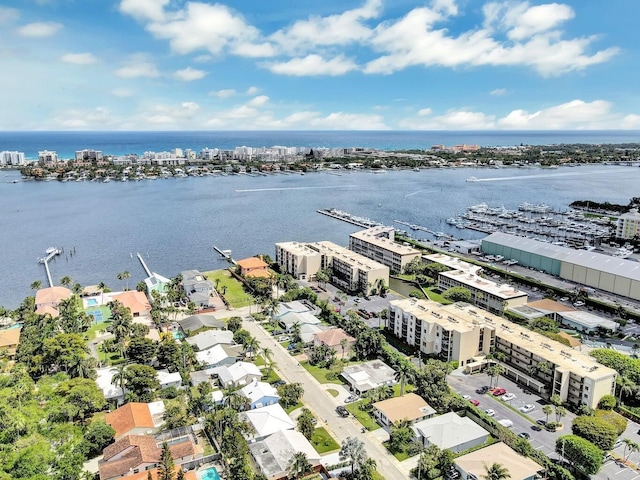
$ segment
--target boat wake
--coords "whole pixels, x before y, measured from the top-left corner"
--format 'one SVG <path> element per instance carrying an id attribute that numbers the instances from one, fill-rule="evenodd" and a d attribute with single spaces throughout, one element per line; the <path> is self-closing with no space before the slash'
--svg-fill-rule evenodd
<path id="1" fill-rule="evenodd" d="M 334 186 L 314 186 L 292 187 L 277 187 L 267 188 L 245 189 L 236 189 L 235 192 L 238 193 L 269 192 L 270 191 L 289 191 L 304 190 L 327 189 L 350 188 L 355 188 L 359 185 L 336 185 Z"/>
<path id="2" fill-rule="evenodd" d="M 420 193 L 436 193 L 439 191 L 435 190 L 430 190 L 432 191 L 426 190 L 419 190 L 405 195 L 404 198 L 411 197 Z"/>
<path id="3" fill-rule="evenodd" d="M 608 171 L 604 171 L 586 172 L 571 172 L 563 173 L 541 174 L 521 176 L 500 177 L 486 178 L 475 178 L 472 182 L 487 182 L 500 181 L 519 180 L 523 180 L 535 178 L 546 178 L 563 177 L 574 176 L 597 175 L 602 175 L 608 173 L 614 173 L 610 170 Z"/>

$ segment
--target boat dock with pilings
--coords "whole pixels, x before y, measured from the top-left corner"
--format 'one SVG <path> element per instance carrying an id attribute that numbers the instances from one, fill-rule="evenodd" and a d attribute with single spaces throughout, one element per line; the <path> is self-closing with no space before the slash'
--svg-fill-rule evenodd
<path id="1" fill-rule="evenodd" d="M 53 284 L 48 262 L 56 256 L 61 254 L 64 251 L 55 247 L 50 247 L 45 252 L 47 256 L 42 258 L 38 258 L 38 262 L 44 264 L 49 285 L 49 287 L 53 287 Z"/>
<path id="2" fill-rule="evenodd" d="M 220 256 L 229 262 L 235 265 L 237 263 L 231 256 L 231 250 L 223 250 L 214 245 L 213 249 L 220 254 Z"/>
<path id="3" fill-rule="evenodd" d="M 340 220 L 359 226 L 363 228 L 370 228 L 384 225 L 364 217 L 360 217 L 334 208 L 330 208 L 328 209 L 323 209 L 317 210 L 317 214 L 318 213 Z"/>

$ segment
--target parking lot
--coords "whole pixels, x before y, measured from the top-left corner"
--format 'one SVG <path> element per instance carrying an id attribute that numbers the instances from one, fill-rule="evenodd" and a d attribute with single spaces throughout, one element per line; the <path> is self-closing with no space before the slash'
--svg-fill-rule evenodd
<path id="1" fill-rule="evenodd" d="M 546 416 L 542 411 L 542 406 L 550 404 L 538 396 L 525 391 L 509 379 L 500 376 L 498 386 L 515 395 L 515 399 L 505 402 L 489 393 L 485 394 L 477 394 L 476 390 L 489 384 L 489 377 L 485 373 L 470 375 L 463 374 L 461 370 L 457 370 L 449 376 L 448 381 L 453 390 L 463 395 L 469 395 L 471 400 L 479 400 L 481 410 L 492 409 L 497 413 L 494 418 L 498 420 L 507 419 L 513 422 L 511 429 L 517 434 L 524 432 L 530 435 L 529 441 L 535 449 L 539 450 L 552 459 L 560 459 L 560 455 L 555 452 L 555 444 L 558 437 L 571 433 L 570 427 L 575 415 L 570 412 L 560 420 L 565 426 L 562 431 L 554 432 L 549 432 L 543 429 L 537 432 L 537 420 L 546 420 Z M 612 458 L 608 458 L 603 464 L 601 470 L 591 478 L 606 480 L 640 480 L 640 473 L 616 461 Z M 626 431 L 618 438 L 623 439 L 627 438 L 640 444 L 639 425 L 629 420 Z M 535 409 L 526 414 L 512 411 L 528 404 L 533 405 Z M 640 452 L 634 452 L 629 456 L 629 461 L 636 465 L 640 465 Z M 611 451 L 615 456 L 624 457 L 624 443 L 620 445 Z M 553 414 L 549 416 L 549 421 L 556 420 Z"/>

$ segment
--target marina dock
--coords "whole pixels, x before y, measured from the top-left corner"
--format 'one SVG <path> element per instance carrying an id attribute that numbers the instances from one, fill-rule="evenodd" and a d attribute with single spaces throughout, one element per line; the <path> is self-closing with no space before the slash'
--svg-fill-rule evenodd
<path id="1" fill-rule="evenodd" d="M 318 213 L 349 223 L 359 226 L 363 228 L 370 228 L 378 226 L 383 226 L 383 224 L 374 221 L 364 217 L 360 217 L 334 208 L 329 209 L 323 209 L 317 210 L 317 214 Z"/>

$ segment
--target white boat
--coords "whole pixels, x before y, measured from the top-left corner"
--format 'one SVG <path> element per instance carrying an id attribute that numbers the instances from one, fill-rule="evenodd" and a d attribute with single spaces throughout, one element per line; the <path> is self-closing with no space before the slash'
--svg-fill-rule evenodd
<path id="1" fill-rule="evenodd" d="M 466 179 L 466 182 L 477 182 L 478 180 L 475 176 L 471 176 Z"/>
<path id="2" fill-rule="evenodd" d="M 446 223 L 451 225 L 455 225 L 459 223 L 459 220 L 453 217 L 451 217 L 446 220 Z"/>

